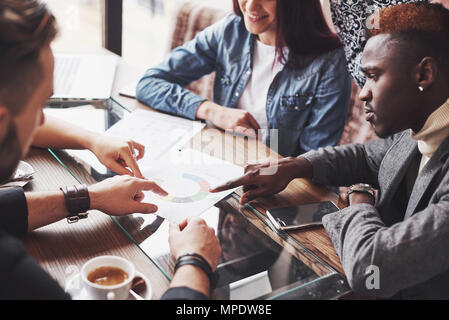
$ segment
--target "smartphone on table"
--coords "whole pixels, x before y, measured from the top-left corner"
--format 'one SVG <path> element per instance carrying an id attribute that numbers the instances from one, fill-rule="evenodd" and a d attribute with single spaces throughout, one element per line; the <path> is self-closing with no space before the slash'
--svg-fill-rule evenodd
<path id="1" fill-rule="evenodd" d="M 272 209 L 267 210 L 267 215 L 270 220 L 277 230 L 292 230 L 317 226 L 322 226 L 322 218 L 326 215 L 340 210 L 332 201 L 325 201 L 316 203 Z"/>

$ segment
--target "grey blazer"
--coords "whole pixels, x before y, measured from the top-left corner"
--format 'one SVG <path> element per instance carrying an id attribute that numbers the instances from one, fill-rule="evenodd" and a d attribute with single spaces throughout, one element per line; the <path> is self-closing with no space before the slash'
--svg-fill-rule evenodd
<path id="1" fill-rule="evenodd" d="M 411 194 L 408 199 L 405 184 L 405 177 L 409 167 L 417 171 L 421 155 L 417 147 L 417 142 L 410 137 L 409 131 L 405 131 L 390 138 L 374 140 L 362 145 L 347 145 L 310 152 L 302 156 L 311 162 L 313 167 L 314 181 L 328 185 L 348 186 L 357 183 L 367 183 L 380 190 L 376 206 L 365 204 L 353 205 L 339 212 L 328 215 L 322 220 L 340 258 L 349 283 L 354 291 L 363 295 L 385 298 L 426 299 L 449 299 L 449 137 L 444 141 L 417 177 Z"/>

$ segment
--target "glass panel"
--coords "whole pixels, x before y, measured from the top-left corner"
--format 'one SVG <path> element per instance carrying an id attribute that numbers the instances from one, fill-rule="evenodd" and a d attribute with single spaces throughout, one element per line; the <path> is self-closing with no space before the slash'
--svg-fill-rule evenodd
<path id="1" fill-rule="evenodd" d="M 295 249 L 279 236 L 278 242 L 269 237 L 246 218 L 245 214 L 253 214 L 247 207 L 242 210 L 237 209 L 238 203 L 238 196 L 234 194 L 202 214 L 208 225 L 214 228 L 219 239 L 222 249 L 222 254 L 217 271 L 218 279 L 213 286 L 213 298 L 238 300 L 243 299 L 257 299 L 280 298 L 284 295 L 296 289 L 303 288 L 321 278 L 325 278 L 336 272 L 306 251 Z M 173 276 L 174 261 L 171 257 L 168 242 L 168 235 L 169 223 L 163 219 L 156 216 L 136 214 L 117 218 L 119 224 L 140 247 L 160 268 L 168 279 Z"/>
<path id="2" fill-rule="evenodd" d="M 165 55 L 169 39 L 169 24 L 170 22 L 166 13 L 166 1 L 156 0 L 127 0 L 123 2 L 123 42 L 122 55 L 126 62 L 133 65 L 141 68 L 144 70 L 161 62 Z"/>
<path id="3" fill-rule="evenodd" d="M 222 254 L 217 272 L 218 277 L 213 286 L 213 299 L 308 299 L 312 298 L 325 299 L 334 298 L 346 291 L 348 287 L 342 276 L 284 232 L 280 233 L 273 231 L 263 215 L 250 205 L 240 206 L 238 193 L 234 193 L 200 215 L 216 232 L 222 248 Z M 127 235 L 152 261 L 167 279 L 171 279 L 173 275 L 174 262 L 171 257 L 168 242 L 169 221 L 155 215 L 134 214 L 113 219 Z M 104 128 L 106 129 L 130 113 L 114 100 L 110 99 L 88 106 L 104 112 Z M 63 103 L 51 106 L 70 112 L 74 104 Z M 97 175 L 92 171 L 92 176 L 97 180 L 105 179 L 105 175 Z M 62 165 L 73 175 L 56 154 L 52 152 Z"/>
<path id="4" fill-rule="evenodd" d="M 59 35 L 52 44 L 52 48 L 56 51 L 66 51 L 79 52 L 80 48 L 84 51 L 86 50 L 102 48 L 103 39 L 102 35 L 103 11 L 103 0 L 42 0 L 46 3 L 57 19 L 59 31 Z"/>

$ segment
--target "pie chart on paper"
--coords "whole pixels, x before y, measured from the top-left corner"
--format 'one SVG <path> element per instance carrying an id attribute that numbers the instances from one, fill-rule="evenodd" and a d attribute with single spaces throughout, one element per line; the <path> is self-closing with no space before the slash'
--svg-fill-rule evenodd
<path id="1" fill-rule="evenodd" d="M 187 173 L 183 173 L 181 178 L 174 181 L 155 181 L 158 183 L 170 194 L 165 197 L 159 197 L 164 201 L 172 203 L 191 203 L 203 200 L 209 195 L 210 183 L 203 178 L 199 176 L 193 174 Z"/>

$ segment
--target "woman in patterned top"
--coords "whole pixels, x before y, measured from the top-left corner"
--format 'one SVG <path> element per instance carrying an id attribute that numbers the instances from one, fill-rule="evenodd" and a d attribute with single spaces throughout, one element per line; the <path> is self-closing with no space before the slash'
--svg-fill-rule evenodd
<path id="1" fill-rule="evenodd" d="M 360 69 L 362 53 L 367 40 L 366 28 L 376 28 L 376 21 L 367 21 L 368 17 L 380 9 L 386 7 L 404 3 L 419 2 L 430 2 L 427 0 L 330 0 L 330 4 L 332 15 L 332 19 L 338 35 L 343 43 L 344 47 L 349 71 L 355 81 L 359 87 L 363 87 L 365 80 L 364 76 Z M 449 7 L 449 0 L 441 0 L 437 1 L 429 1 L 442 3 L 444 6 Z"/>

